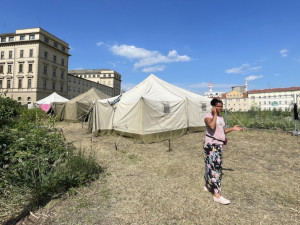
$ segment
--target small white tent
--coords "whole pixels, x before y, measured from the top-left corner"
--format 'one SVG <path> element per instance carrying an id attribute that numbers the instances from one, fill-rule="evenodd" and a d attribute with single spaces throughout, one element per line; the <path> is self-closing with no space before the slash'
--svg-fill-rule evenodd
<path id="1" fill-rule="evenodd" d="M 204 130 L 204 114 L 210 110 L 210 99 L 206 97 L 193 93 L 170 84 L 160 79 L 153 75 L 151 75 L 135 87 L 121 96 L 103 100 L 97 100 L 93 107 L 93 112 L 91 116 L 92 132 L 105 133 L 115 132 L 120 133 L 125 136 L 133 137 L 137 139 L 141 142 L 147 143 L 167 139 L 185 134 L 189 130 Z"/>
<path id="2" fill-rule="evenodd" d="M 55 92 L 52 93 L 52 94 L 40 100 L 35 103 L 36 104 L 43 110 L 47 112 L 51 107 L 51 103 L 56 102 L 65 102 L 69 101 L 68 99 L 61 96 Z"/>
<path id="3" fill-rule="evenodd" d="M 52 93 L 52 94 L 36 102 L 36 104 L 51 104 L 53 102 L 67 102 L 68 100 L 68 99 L 61 96 L 55 92 Z"/>

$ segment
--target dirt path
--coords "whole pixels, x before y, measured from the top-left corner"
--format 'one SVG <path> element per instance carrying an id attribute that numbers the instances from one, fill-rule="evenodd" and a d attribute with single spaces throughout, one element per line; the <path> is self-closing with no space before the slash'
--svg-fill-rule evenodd
<path id="1" fill-rule="evenodd" d="M 222 190 L 225 197 L 229 198 L 233 202 L 228 206 L 223 206 L 213 202 L 210 194 L 203 191 L 204 182 L 203 177 L 202 141 L 205 133 L 193 133 L 171 141 L 172 151 L 168 151 L 168 141 L 150 144 L 136 144 L 130 139 L 111 136 L 95 137 L 91 139 L 91 134 L 86 134 L 86 126 L 82 129 L 80 123 L 61 123 L 57 126 L 63 129 L 67 141 L 73 142 L 75 146 L 94 153 L 100 165 L 104 167 L 105 171 L 98 180 L 83 188 L 77 189 L 77 195 L 72 196 L 66 195 L 62 198 L 53 200 L 35 213 L 18 224 L 106 224 L 110 225 L 117 224 L 296 224 L 299 219 L 300 202 L 298 197 L 299 175 L 299 153 L 300 139 L 284 133 L 263 131 L 252 131 L 229 134 L 229 142 L 224 151 L 224 174 L 222 182 Z M 118 142 L 119 151 L 114 150 L 114 142 Z"/>

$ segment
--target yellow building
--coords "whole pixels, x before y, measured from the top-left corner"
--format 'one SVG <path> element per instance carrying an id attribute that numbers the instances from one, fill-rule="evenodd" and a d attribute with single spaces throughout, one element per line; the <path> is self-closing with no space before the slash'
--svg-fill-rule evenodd
<path id="1" fill-rule="evenodd" d="M 227 110 L 234 111 L 247 111 L 249 110 L 248 103 L 248 98 L 247 93 L 243 93 L 234 90 L 230 92 L 222 95 L 222 99 L 224 103 L 224 105 Z"/>

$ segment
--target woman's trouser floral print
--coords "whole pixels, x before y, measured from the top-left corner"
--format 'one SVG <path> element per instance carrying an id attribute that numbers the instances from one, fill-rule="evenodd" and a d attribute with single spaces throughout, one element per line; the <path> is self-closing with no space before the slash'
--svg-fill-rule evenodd
<path id="1" fill-rule="evenodd" d="M 204 178 L 206 183 L 206 187 L 212 192 L 221 194 L 221 189 L 222 169 L 222 159 L 223 145 L 206 143 L 205 141 L 204 146 L 204 153 L 205 169 L 205 173 Z"/>

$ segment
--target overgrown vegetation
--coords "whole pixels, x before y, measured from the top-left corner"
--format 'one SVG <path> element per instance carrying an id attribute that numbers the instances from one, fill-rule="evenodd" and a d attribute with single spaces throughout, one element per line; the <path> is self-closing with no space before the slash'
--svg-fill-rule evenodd
<path id="1" fill-rule="evenodd" d="M 227 126 L 233 126 L 236 124 L 242 125 L 248 128 L 264 129 L 277 130 L 289 131 L 293 130 L 294 126 L 294 122 L 293 118 L 294 118 L 293 112 L 288 111 L 274 110 L 270 111 L 270 110 L 263 111 L 258 108 L 252 108 L 247 112 L 227 112 Z"/>
<path id="2" fill-rule="evenodd" d="M 45 112 L 39 109 L 33 109 L 29 110 L 19 105 L 16 101 L 0 96 L 0 223 L 8 219 L 14 218 L 22 212 L 31 210 L 47 202 L 48 200 L 61 194 L 72 188 L 84 185 L 92 180 L 96 179 L 101 171 L 101 167 L 96 163 L 93 156 L 84 156 L 83 152 L 77 150 L 70 144 L 66 142 L 62 133 L 55 128 L 55 117 L 46 115 Z"/>

